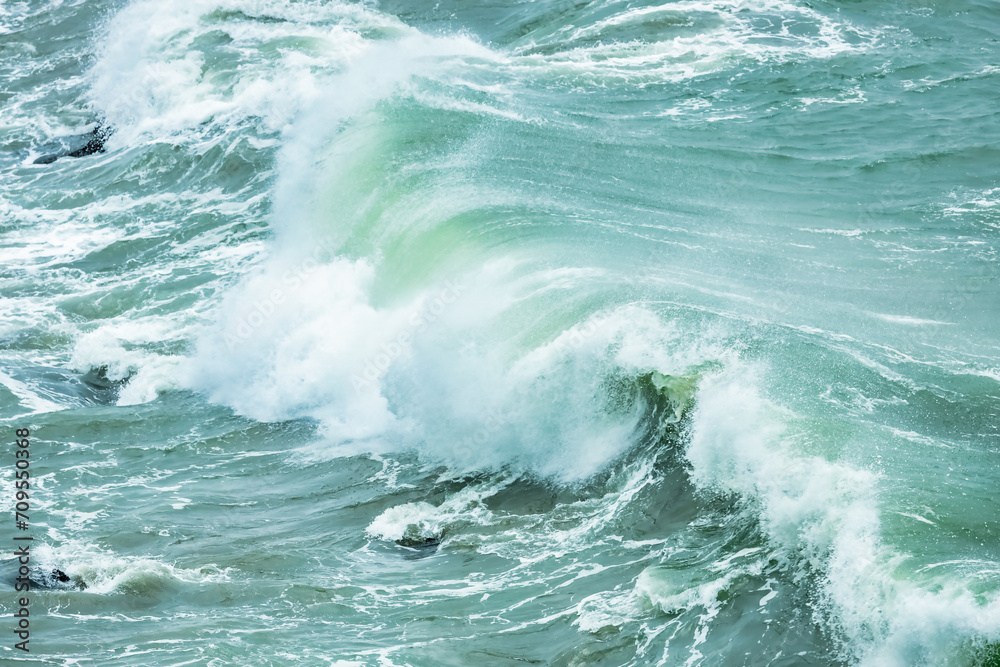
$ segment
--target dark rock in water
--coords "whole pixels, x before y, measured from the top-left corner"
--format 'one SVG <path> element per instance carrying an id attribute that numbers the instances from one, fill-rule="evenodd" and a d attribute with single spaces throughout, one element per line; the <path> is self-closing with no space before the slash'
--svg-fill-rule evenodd
<path id="1" fill-rule="evenodd" d="M 50 164 L 63 157 L 81 157 L 104 152 L 106 143 L 113 132 L 111 128 L 102 122 L 98 122 L 93 130 L 88 133 L 59 138 L 53 142 L 42 147 L 44 154 L 34 160 L 33 164 Z"/>
<path id="2" fill-rule="evenodd" d="M 409 560 L 413 560 L 427 557 L 436 553 L 441 542 L 441 539 L 437 537 L 430 537 L 417 540 L 408 538 L 404 538 L 396 541 L 397 544 L 405 549 L 409 552 L 403 557 Z"/>
<path id="3" fill-rule="evenodd" d="M 87 587 L 80 581 L 75 581 L 63 571 L 57 568 L 44 568 L 36 566 L 29 566 L 29 571 L 26 578 L 30 590 L 81 590 Z M 17 585 L 24 583 L 24 576 L 19 573 L 20 564 L 19 559 L 15 558 L 4 561 L 0 566 L 0 580 L 5 585 L 16 590 Z"/>
<path id="4" fill-rule="evenodd" d="M 135 374 L 131 373 L 120 379 L 113 379 L 108 377 L 108 369 L 106 365 L 96 368 L 92 368 L 82 375 L 76 375 L 73 379 L 80 383 L 81 394 L 85 395 L 90 402 L 107 405 L 116 404 L 122 389 Z"/>
<path id="5" fill-rule="evenodd" d="M 123 379 L 115 380 L 108 378 L 107 374 L 108 366 L 102 366 L 98 368 L 93 368 L 83 375 L 81 378 L 83 382 L 92 387 L 99 389 L 117 389 L 124 385 L 131 377 L 131 375 Z"/>
<path id="6" fill-rule="evenodd" d="M 416 539 L 404 536 L 404 537 L 395 541 L 398 545 L 409 548 L 417 548 L 419 549 L 435 547 L 440 544 L 440 538 L 436 537 L 420 538 Z"/>

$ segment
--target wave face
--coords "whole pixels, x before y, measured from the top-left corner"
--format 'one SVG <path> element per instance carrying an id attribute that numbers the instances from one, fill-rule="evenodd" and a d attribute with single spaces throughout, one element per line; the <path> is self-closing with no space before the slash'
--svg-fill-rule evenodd
<path id="1" fill-rule="evenodd" d="M 38 596 L 49 612 L 38 650 L 69 662 L 114 656 L 115 664 L 516 665 L 994 665 L 1000 657 L 1000 514 L 1000 329 L 997 87 L 996 8 L 981 2 L 866 4 L 764 0 L 701 2 L 223 0 L 55 2 L 0 6 L 0 75 L 3 81 L 0 419 L 34 432 L 43 566 L 64 569 L 75 587 Z M 52 138 L 89 131 L 97 120 L 114 129 L 103 154 L 34 165 Z"/>

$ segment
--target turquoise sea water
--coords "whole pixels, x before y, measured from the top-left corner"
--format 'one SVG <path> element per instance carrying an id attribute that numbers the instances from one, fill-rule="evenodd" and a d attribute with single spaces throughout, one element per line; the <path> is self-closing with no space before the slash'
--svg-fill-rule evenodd
<path id="1" fill-rule="evenodd" d="M 761 665 L 970 666 L 1000 662 L 1000 270 L 1000 5 L 977 1 L 633 1 L 35 0 L 0 4 L 0 416 L 7 430 L 31 428 L 34 559 L 73 578 L 62 590 L 33 592 L 31 654 L 13 649 L 14 592 L 0 596 L 4 625 L 0 662 L 56 665 Z M 57 138 L 89 132 L 99 120 L 114 131 L 103 154 L 33 164 Z M 5 509 L 14 510 L 13 444 L 8 446 L 1 491 Z"/>

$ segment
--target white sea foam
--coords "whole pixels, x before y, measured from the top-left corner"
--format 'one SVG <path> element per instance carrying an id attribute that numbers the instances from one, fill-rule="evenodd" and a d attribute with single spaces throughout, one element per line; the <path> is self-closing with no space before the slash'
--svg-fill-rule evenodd
<path id="1" fill-rule="evenodd" d="M 726 372 L 707 379 L 701 384 L 688 456 L 694 480 L 700 489 L 737 493 L 758 504 L 760 521 L 770 539 L 783 550 L 793 567 L 806 567 L 820 575 L 822 597 L 827 621 L 844 635 L 844 656 L 863 665 L 941 664 L 957 650 L 957 643 L 971 636 L 1000 637 L 1000 599 L 976 600 L 960 579 L 941 578 L 922 584 L 895 577 L 893 572 L 908 555 L 894 551 L 881 539 L 877 479 L 872 473 L 796 451 L 794 418 L 759 396 L 750 374 Z"/>
<path id="2" fill-rule="evenodd" d="M 79 338 L 69 365 L 81 374 L 101 370 L 108 381 L 122 384 L 117 401 L 118 405 L 131 405 L 149 402 L 165 391 L 176 387 L 177 368 L 182 358 L 177 355 L 163 354 L 147 349 L 152 344 L 160 344 L 172 338 L 183 338 L 186 331 L 168 318 L 149 318 L 138 320 L 121 320 L 109 322 Z"/>
<path id="3" fill-rule="evenodd" d="M 374 538 L 393 541 L 407 540 L 414 542 L 430 539 L 442 539 L 448 529 L 460 529 L 466 525 L 487 525 L 493 522 L 495 516 L 483 503 L 483 499 L 495 493 L 502 484 L 480 487 L 469 486 L 450 496 L 438 506 L 425 502 L 417 502 L 391 507 L 375 518 L 367 528 L 367 534 Z"/>
<path id="4" fill-rule="evenodd" d="M 168 5 L 150 0 L 134 1 L 117 14 L 109 26 L 96 63 L 91 72 L 91 96 L 94 105 L 118 131 L 111 144 L 121 146 L 143 137 L 160 139 L 210 121 L 214 124 L 234 124 L 250 117 L 259 117 L 273 131 L 284 129 L 307 104 L 319 96 L 323 79 L 362 53 L 371 42 L 360 34 L 362 30 L 401 34 L 408 30 L 395 18 L 358 4 L 313 2 L 301 3 L 278 0 L 249 3 L 226 0 L 189 0 Z M 225 54 L 209 64 L 206 60 L 207 46 L 222 39 L 226 40 Z"/>
<path id="5" fill-rule="evenodd" d="M 178 589 L 186 584 L 201 585 L 209 583 L 229 581 L 230 575 L 228 571 L 209 564 L 193 569 L 176 567 L 151 558 L 122 557 L 88 544 L 73 542 L 68 542 L 56 547 L 43 544 L 32 550 L 33 558 L 41 568 L 56 568 L 66 573 L 75 585 L 82 585 L 88 593 L 102 595 L 127 594 L 134 596 L 153 596 Z"/>
<path id="6" fill-rule="evenodd" d="M 185 383 L 255 419 L 276 420 L 309 417 L 319 419 L 332 443 L 364 442 L 376 450 L 384 439 L 413 447 L 460 470 L 516 464 L 548 476 L 573 479 L 589 476 L 628 448 L 641 412 L 607 418 L 600 385 L 618 368 L 632 364 L 637 373 L 654 367 L 673 372 L 705 359 L 694 353 L 654 352 L 635 338 L 665 335 L 649 313 L 622 311 L 605 327 L 603 316 L 570 326 L 552 342 L 534 350 L 516 351 L 490 334 L 517 304 L 594 277 L 586 270 L 525 274 L 516 261 L 499 259 L 470 274 L 432 282 L 421 291 L 392 305 L 376 305 L 370 290 L 379 270 L 377 258 L 353 259 L 335 256 L 339 245 L 315 226 L 316 150 L 337 125 L 364 112 L 381 98 L 392 95 L 415 74 L 442 71 L 442 60 L 493 57 L 486 49 L 464 38 L 419 38 L 374 47 L 330 83 L 337 94 L 318 103 L 288 134 L 281 160 L 274 207 L 275 248 L 264 267 L 226 298 L 215 325 L 202 336 Z M 339 224 L 347 230 L 354 221 L 347 218 Z"/>
<path id="7" fill-rule="evenodd" d="M 46 399 L 38 395 L 26 384 L 12 377 L 5 373 L 0 372 L 0 383 L 19 399 L 21 405 L 31 413 L 44 412 L 49 412 L 63 409 L 63 406 Z"/>
<path id="8" fill-rule="evenodd" d="M 953 323 L 930 319 L 919 318 L 910 316 L 898 315 L 879 313 L 872 313 L 872 316 L 885 321 L 897 324 L 912 325 L 916 326 L 921 325 L 953 325 Z"/>

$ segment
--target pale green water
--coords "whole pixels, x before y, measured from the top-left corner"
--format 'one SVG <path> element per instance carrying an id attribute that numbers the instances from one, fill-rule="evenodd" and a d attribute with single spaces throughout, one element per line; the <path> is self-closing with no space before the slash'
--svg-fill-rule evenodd
<path id="1" fill-rule="evenodd" d="M 1000 336 L 998 330 L 1000 11 L 995 3 L 592 2 L 362 3 L 276 0 L 12 2 L 1 5 L 0 414 L 9 429 L 31 427 L 35 556 L 87 589 L 32 593 L 32 653 L 15 652 L 8 628 L 0 661 L 68 665 L 994 665 L 1000 636 L 1000 426 Z M 100 116 L 115 130 L 104 154 L 32 164 L 55 137 L 84 132 Z M 13 508 L 13 475 L 3 474 L 3 500 Z M 0 598 L 11 629 L 14 592 Z"/>

